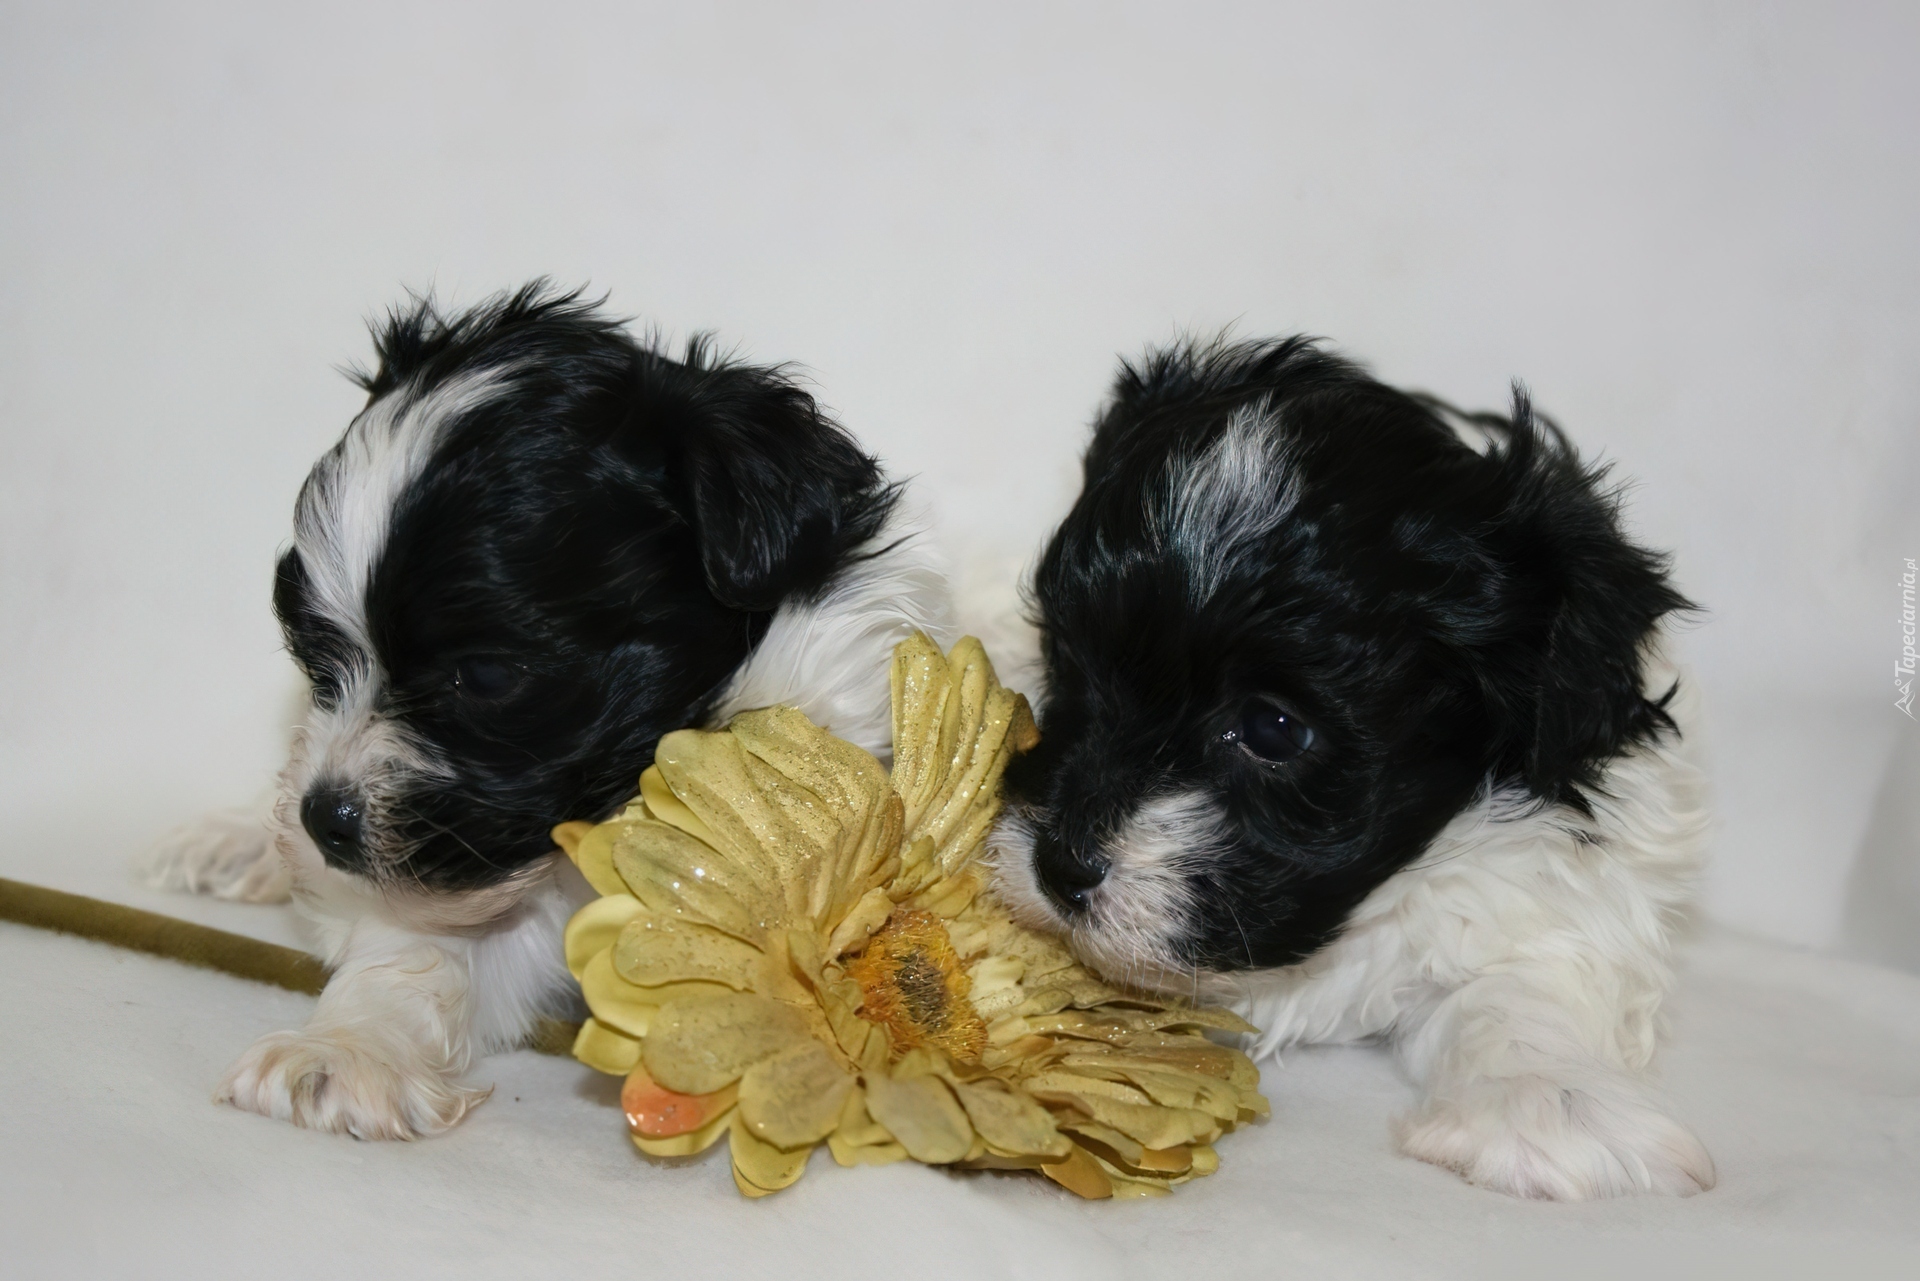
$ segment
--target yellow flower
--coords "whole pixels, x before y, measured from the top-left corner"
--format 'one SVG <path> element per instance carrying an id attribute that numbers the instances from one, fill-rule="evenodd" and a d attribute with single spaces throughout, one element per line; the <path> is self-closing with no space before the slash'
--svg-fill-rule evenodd
<path id="1" fill-rule="evenodd" d="M 1251 1030 L 1235 1016 L 1112 988 L 1078 965 L 1057 942 L 1018 926 L 992 896 L 975 858 L 999 809 L 999 780 L 1010 757 L 1038 740 L 1024 697 L 1000 687 L 978 641 L 963 639 L 948 657 L 922 635 L 898 646 L 892 671 L 895 757 L 892 771 L 787 706 L 738 715 L 724 732 L 681 731 L 664 737 L 632 803 L 608 823 L 565 823 L 554 835 L 603 897 L 580 911 L 566 930 L 566 956 L 592 1010 L 573 1052 L 591 1067 L 626 1078 L 621 1099 L 635 1143 L 652 1156 L 690 1155 L 727 1136 L 737 1187 L 756 1197 L 792 1184 L 822 1141 L 842 1166 L 906 1159 L 971 1168 L 1035 1168 L 1082 1196 L 1151 1195 L 1217 1167 L 1212 1142 L 1267 1109 L 1254 1067 L 1240 1052 L 1208 1042 L 1202 1029 Z"/>

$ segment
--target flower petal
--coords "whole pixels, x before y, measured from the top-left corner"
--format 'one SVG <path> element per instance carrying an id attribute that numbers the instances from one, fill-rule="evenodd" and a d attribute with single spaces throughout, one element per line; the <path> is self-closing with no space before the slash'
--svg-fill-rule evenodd
<path id="1" fill-rule="evenodd" d="M 891 1141 L 870 1145 L 855 1145 L 846 1141 L 836 1132 L 828 1137 L 827 1141 L 830 1153 L 835 1161 L 844 1168 L 860 1165 L 883 1166 L 907 1159 L 909 1155 L 903 1146 Z"/>
<path id="2" fill-rule="evenodd" d="M 1027 968 L 1022 958 L 1001 955 L 985 957 L 969 968 L 969 976 L 971 981 L 970 996 L 977 1004 L 1004 991 L 1016 991 Z M 956 932 L 950 926 L 950 935 Z"/>
<path id="3" fill-rule="evenodd" d="M 1096 1152 L 1088 1152 L 1111 1182 L 1114 1200 L 1157 1197 L 1170 1195 L 1170 1182 L 1186 1181 L 1178 1176 L 1167 1178 L 1148 1175 L 1137 1175 L 1120 1166 L 1106 1160 Z"/>
<path id="4" fill-rule="evenodd" d="M 834 1138 L 855 1147 L 875 1146 L 893 1142 L 892 1136 L 885 1127 L 873 1120 L 866 1107 L 866 1091 L 857 1083 L 844 1102 Z"/>
<path id="5" fill-rule="evenodd" d="M 611 947 L 627 923 L 644 910 L 639 900 L 623 891 L 598 899 L 579 910 L 570 920 L 565 930 L 564 943 L 567 967 L 576 979 L 580 978 L 586 964 L 594 955 Z"/>
<path id="6" fill-rule="evenodd" d="M 649 910 L 662 915 L 684 916 L 756 943 L 762 939 L 761 923 L 780 913 L 779 887 L 765 884 L 758 869 L 738 867 L 715 849 L 665 821 L 649 818 L 626 823 L 612 846 L 614 866 L 622 881 Z"/>
<path id="7" fill-rule="evenodd" d="M 1209 1028 L 1232 1032 L 1247 1032 L 1251 1026 L 1226 1010 L 1175 1007 L 1158 1010 L 1130 1010 L 1107 1007 L 1096 1011 L 1064 1010 L 1031 1019 L 1032 1031 L 1125 1045 L 1138 1035 L 1182 1027 Z M 1186 1038 L 1174 1034 L 1163 1043 L 1176 1045 L 1186 1043 Z M 1150 1037 L 1144 1044 L 1154 1043 Z"/>
<path id="8" fill-rule="evenodd" d="M 689 1094 L 710 1094 L 739 1079 L 749 1066 L 810 1037 L 803 1016 L 790 1006 L 754 994 L 732 993 L 705 999 L 667 1002 L 655 1013 L 643 1047 L 643 1062 L 653 1078 L 674 1091 Z"/>
<path id="9" fill-rule="evenodd" d="M 1259 1030 L 1244 1019 L 1228 1010 L 1217 1008 L 1200 1008 L 1180 1006 L 1168 1010 L 1154 1026 L 1159 1029 L 1174 1027 L 1194 1027 L 1245 1035 L 1256 1035 Z"/>
<path id="10" fill-rule="evenodd" d="M 1114 1186 L 1096 1159 L 1083 1148 L 1074 1145 L 1065 1160 L 1041 1166 L 1042 1173 L 1051 1180 L 1086 1199 L 1105 1199 L 1113 1196 Z"/>
<path id="11" fill-rule="evenodd" d="M 833 926 L 846 914 L 852 903 L 877 885 L 899 842 L 899 802 L 891 791 L 886 771 L 867 753 L 814 725 L 794 707 L 776 707 L 738 715 L 728 727 L 755 759 L 798 786 L 797 796 L 805 799 L 808 809 L 792 816 L 810 824 L 815 813 L 833 821 L 836 830 L 816 829 L 815 835 L 829 859 L 814 877 L 804 909 L 815 922 Z"/>
<path id="12" fill-rule="evenodd" d="M 577 1060 L 598 1071 L 612 1075 L 625 1075 L 638 1064 L 640 1056 L 640 1042 L 635 1038 L 620 1032 L 592 1017 L 583 1022 L 572 1046 L 572 1053 Z"/>
<path id="13" fill-rule="evenodd" d="M 957 735 L 951 718 L 945 715 L 954 678 L 946 657 L 925 634 L 915 633 L 896 647 L 891 668 L 894 758 L 890 784 L 904 802 L 909 831 L 914 830 L 934 798 Z"/>
<path id="14" fill-rule="evenodd" d="M 556 824 L 550 831 L 550 836 L 554 843 L 571 859 L 575 857 L 575 852 L 582 838 L 597 825 L 589 821 L 575 820 Z"/>
<path id="15" fill-rule="evenodd" d="M 1123 1048 L 1110 1050 L 1103 1046 L 1076 1047 L 1061 1060 L 1064 1065 L 1073 1065 L 1095 1051 L 1099 1061 L 1117 1067 L 1139 1066 L 1155 1069 L 1198 1073 L 1227 1082 L 1242 1090 L 1258 1087 L 1259 1073 L 1250 1060 L 1240 1051 L 1187 1036 L 1179 1044 L 1166 1046 L 1145 1046 L 1129 1044 Z"/>
<path id="16" fill-rule="evenodd" d="M 922 1076 L 901 1080 L 876 1072 L 866 1076 L 866 1108 L 875 1121 L 886 1128 L 914 1159 L 931 1165 L 959 1161 L 967 1155 L 973 1139 L 972 1124 L 948 1087 L 938 1077 Z"/>
<path id="17" fill-rule="evenodd" d="M 1073 1141 L 1089 1147 L 1105 1159 L 1118 1162 L 1138 1168 L 1145 1159 L 1147 1149 L 1135 1139 L 1087 1118 L 1069 1114 L 1059 1122 L 1061 1129 L 1073 1135 Z"/>
<path id="18" fill-rule="evenodd" d="M 613 970 L 611 950 L 603 950 L 593 955 L 583 968 L 580 978 L 582 993 L 595 1019 L 629 1036 L 646 1037 L 658 1008 L 658 999 L 649 999 L 645 990 L 627 982 Z"/>
<path id="19" fill-rule="evenodd" d="M 1037 1097 L 1047 1099 L 1058 1093 L 1067 1097 L 1096 1096 L 1137 1105 L 1148 1105 L 1152 1101 L 1145 1093 L 1136 1087 L 1124 1082 L 1058 1068 L 1033 1075 L 1022 1082 L 1026 1089 Z"/>
<path id="20" fill-rule="evenodd" d="M 611 863 L 611 844 L 617 833 L 617 823 L 600 824 L 580 833 L 578 823 L 558 825 L 553 831 L 553 836 L 595 890 L 602 895 L 623 894 L 626 888 L 615 873 Z"/>
<path id="21" fill-rule="evenodd" d="M 657 749 L 656 764 L 669 787 L 712 833 L 711 845 L 739 867 L 752 871 L 757 881 L 771 891 L 776 889 L 786 912 L 798 913 L 807 898 L 814 876 L 826 860 L 819 845 L 784 812 L 786 805 L 771 801 L 748 761 L 753 760 L 732 734 L 682 730 L 664 736 Z"/>
<path id="22" fill-rule="evenodd" d="M 710 847 L 714 845 L 714 833 L 671 791 L 657 764 L 644 771 L 640 779 L 641 797 L 652 817 L 673 826 L 700 843 Z"/>
<path id="23" fill-rule="evenodd" d="M 613 967 L 627 981 L 646 987 L 678 982 L 701 981 L 719 983 L 738 991 L 752 990 L 762 973 L 765 957 L 758 948 L 714 928 L 671 917 L 643 913 L 634 915 L 622 929 L 612 949 Z"/>
<path id="24" fill-rule="evenodd" d="M 1119 1069 L 1128 1081 L 1148 1094 L 1155 1103 L 1165 1106 L 1200 1110 L 1226 1123 L 1236 1122 L 1240 1108 L 1240 1092 L 1227 1083 L 1206 1077 L 1132 1067 Z"/>
<path id="25" fill-rule="evenodd" d="M 785 1150 L 819 1143 L 836 1127 L 855 1080 L 824 1046 L 810 1039 L 754 1064 L 745 1071 L 738 1086 L 742 1120 L 754 1136 Z"/>
<path id="26" fill-rule="evenodd" d="M 815 725 L 796 708 L 781 706 L 740 714 L 728 728 L 756 756 L 816 797 L 842 826 L 856 828 L 864 824 L 867 814 L 883 801 L 890 789 L 887 773 L 870 754 Z"/>
<path id="27" fill-rule="evenodd" d="M 745 1196 L 757 1198 L 785 1188 L 798 1180 L 803 1173 L 813 1148 L 811 1144 L 788 1152 L 753 1135 L 737 1112 L 730 1130 L 732 1168 L 736 1185 Z"/>
<path id="28" fill-rule="evenodd" d="M 651 1139 L 663 1139 L 691 1133 L 704 1128 L 733 1106 L 739 1092 L 733 1085 L 707 1095 L 689 1095 L 668 1090 L 653 1079 L 642 1066 L 636 1066 L 627 1075 L 621 1094 L 621 1105 L 633 1133 Z"/>
<path id="29" fill-rule="evenodd" d="M 1030 1098 L 996 1083 L 967 1083 L 954 1081 L 950 1084 L 976 1132 L 991 1146 L 1004 1152 L 1058 1159 L 1066 1156 L 1071 1141 L 1057 1131 L 1051 1114 Z"/>
<path id="30" fill-rule="evenodd" d="M 873 932 L 886 922 L 894 907 L 894 902 L 883 888 L 875 887 L 866 892 L 835 927 L 827 945 L 826 953 L 829 958 L 837 958 L 863 945 Z"/>
<path id="31" fill-rule="evenodd" d="M 1196 1141 L 1210 1142 L 1222 1132 L 1222 1126 L 1206 1114 L 1191 1110 L 1125 1102 L 1104 1094 L 1072 1091 L 1049 1087 L 1032 1089 L 1033 1094 L 1044 1101 L 1068 1103 L 1098 1122 L 1124 1134 L 1148 1148 L 1167 1148 Z"/>
<path id="32" fill-rule="evenodd" d="M 686 1134 L 655 1139 L 636 1133 L 629 1133 L 635 1146 L 648 1155 L 655 1157 L 684 1157 L 703 1152 L 721 1137 L 729 1132 L 738 1111 L 731 1108 L 723 1111 L 701 1128 Z"/>
<path id="33" fill-rule="evenodd" d="M 886 1030 L 868 1022 L 857 1013 L 865 996 L 856 981 L 842 978 L 820 988 L 819 995 L 823 1014 L 839 1048 L 860 1070 L 883 1069 L 891 1057 L 891 1043 Z"/>
<path id="34" fill-rule="evenodd" d="M 897 700 L 894 784 L 906 803 L 909 839 L 929 836 L 937 846 L 936 865 L 939 875 L 951 875 L 974 853 L 999 807 L 999 779 L 1014 751 L 1031 746 L 1038 738 L 1024 697 L 999 685 L 978 639 L 965 636 L 942 661 L 933 646 L 911 652 L 904 644 L 896 653 L 894 687 Z M 946 667 L 943 680 L 937 666 Z"/>

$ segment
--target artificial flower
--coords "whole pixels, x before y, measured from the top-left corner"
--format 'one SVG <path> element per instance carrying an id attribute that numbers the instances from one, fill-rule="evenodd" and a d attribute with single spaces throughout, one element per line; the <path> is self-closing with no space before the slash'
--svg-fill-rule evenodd
<path id="1" fill-rule="evenodd" d="M 967 637 L 947 656 L 918 634 L 897 647 L 893 666 L 894 758 L 892 769 L 786 706 L 744 713 L 719 732 L 681 731 L 664 737 L 632 803 L 609 822 L 563 824 L 554 835 L 603 897 L 579 911 L 566 930 L 566 957 L 592 1012 L 574 1046 L 583 1063 L 625 1078 L 621 1101 L 635 1144 L 653 1156 L 691 1155 L 726 1137 L 738 1189 L 755 1197 L 792 1185 L 823 1142 L 842 1166 L 903 1160 L 972 1168 L 1035 1169 L 1082 1196 L 1153 1195 L 1218 1166 L 1212 1143 L 1267 1108 L 1252 1064 L 1239 1051 L 1208 1041 L 1203 1030 L 1251 1031 L 1234 1016 L 1114 988 L 1078 965 L 1058 942 L 1017 925 L 992 895 L 977 855 L 999 809 L 999 781 L 1009 759 L 1038 740 L 1025 698 L 1000 686 L 979 643 Z"/>

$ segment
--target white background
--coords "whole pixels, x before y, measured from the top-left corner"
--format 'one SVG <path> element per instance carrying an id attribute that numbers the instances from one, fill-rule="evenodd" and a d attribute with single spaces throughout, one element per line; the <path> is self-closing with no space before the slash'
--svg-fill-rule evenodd
<path id="1" fill-rule="evenodd" d="M 1892 708 L 1900 568 L 1918 555 L 1920 240 L 1917 236 L 1920 10 L 1906 4 L 1386 5 L 896 6 L 91 4 L 0 6 L 0 822 L 0 873 L 99 890 L 138 847 L 193 811 L 248 799 L 276 765 L 293 679 L 267 608 L 270 571 L 300 480 L 360 401 L 334 366 L 367 355 L 362 320 L 415 287 L 464 303 L 538 274 L 611 292 L 612 305 L 676 336 L 711 328 L 751 357 L 804 364 L 825 400 L 931 504 L 953 556 L 975 562 L 1029 552 L 1071 499 L 1077 450 L 1119 354 L 1185 330 L 1326 334 L 1389 380 L 1492 406 L 1517 375 L 1584 446 L 1635 479 L 1630 518 L 1709 611 L 1683 642 L 1704 686 L 1724 817 L 1706 906 L 1729 924 L 1920 964 L 1920 735 Z"/>

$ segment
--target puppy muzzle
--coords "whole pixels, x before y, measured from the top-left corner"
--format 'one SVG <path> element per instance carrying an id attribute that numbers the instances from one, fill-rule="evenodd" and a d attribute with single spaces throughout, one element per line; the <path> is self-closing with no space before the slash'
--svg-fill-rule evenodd
<path id="1" fill-rule="evenodd" d="M 1082 916 L 1089 910 L 1091 892 L 1105 880 L 1110 868 L 1110 861 L 1101 853 L 1072 845 L 1048 830 L 1036 832 L 1033 855 L 1036 877 L 1051 902 L 1068 918 Z"/>
<path id="2" fill-rule="evenodd" d="M 363 842 L 365 805 L 358 793 L 343 787 L 321 785 L 309 790 L 301 800 L 300 815 L 302 824 L 315 843 L 327 864 L 344 871 L 364 871 L 367 863 Z"/>

